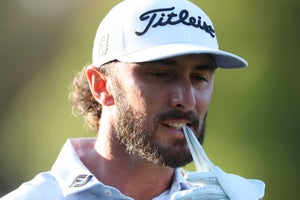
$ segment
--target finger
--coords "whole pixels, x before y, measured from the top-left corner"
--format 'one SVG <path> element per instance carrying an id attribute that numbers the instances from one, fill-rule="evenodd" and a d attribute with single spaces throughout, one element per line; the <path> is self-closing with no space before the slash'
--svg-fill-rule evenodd
<path id="1" fill-rule="evenodd" d="M 227 196 L 224 192 L 220 186 L 216 185 L 207 185 L 209 186 L 198 187 L 191 189 L 178 192 L 173 195 L 172 194 L 171 200 L 196 200 L 200 199 L 207 200 L 221 200 L 221 199 L 225 200 L 229 200 Z"/>
<path id="2" fill-rule="evenodd" d="M 209 172 L 188 172 L 184 177 L 189 183 L 196 186 L 211 185 L 218 185 L 218 183 L 217 179 L 213 173 Z"/>
<path id="3" fill-rule="evenodd" d="M 194 162 L 197 171 L 210 171 L 210 169 L 214 166 L 212 162 L 209 159 L 201 145 L 191 129 L 187 126 L 184 126 L 183 129 L 187 142 L 189 146 L 190 151 L 192 155 Z"/>

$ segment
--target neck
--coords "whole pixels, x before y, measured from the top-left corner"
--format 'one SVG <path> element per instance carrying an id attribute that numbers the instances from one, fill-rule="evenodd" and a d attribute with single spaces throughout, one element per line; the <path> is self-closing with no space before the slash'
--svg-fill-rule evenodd
<path id="1" fill-rule="evenodd" d="M 142 200 L 152 199 L 168 189 L 171 185 L 174 173 L 174 169 L 170 168 L 163 168 L 156 166 L 149 162 L 135 155 L 128 155 L 120 146 L 113 136 L 109 135 L 109 131 L 100 132 L 95 147 L 91 151 L 91 152 L 81 157 L 83 162 L 96 177 L 99 180 L 106 185 L 112 186 L 120 190 L 124 194 L 137 200 L 144 199 Z"/>

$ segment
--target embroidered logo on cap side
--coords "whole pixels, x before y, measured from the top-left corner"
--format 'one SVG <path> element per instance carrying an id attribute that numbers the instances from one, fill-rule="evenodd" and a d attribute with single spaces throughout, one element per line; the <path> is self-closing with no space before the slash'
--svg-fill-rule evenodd
<path id="1" fill-rule="evenodd" d="M 215 32 L 212 26 L 213 25 L 208 25 L 204 20 L 203 22 L 201 16 L 193 17 L 195 16 L 190 16 L 190 14 L 188 10 L 182 10 L 177 14 L 173 12 L 169 12 L 174 10 L 175 8 L 176 7 L 171 7 L 169 8 L 164 8 L 151 10 L 144 13 L 140 15 L 139 19 L 142 21 L 148 22 L 144 29 L 144 30 L 135 32 L 136 35 L 140 36 L 144 34 L 151 28 L 155 28 L 159 26 L 174 25 L 180 24 L 180 23 L 187 26 L 191 26 L 195 28 L 199 28 L 199 29 L 204 31 L 210 35 L 213 39 L 215 36 Z M 160 17 L 157 16 L 160 14 Z"/>
<path id="2" fill-rule="evenodd" d="M 109 35 L 107 35 L 109 34 L 105 35 L 100 38 L 99 45 L 99 56 L 105 56 L 107 54 L 108 48 L 109 39 Z"/>

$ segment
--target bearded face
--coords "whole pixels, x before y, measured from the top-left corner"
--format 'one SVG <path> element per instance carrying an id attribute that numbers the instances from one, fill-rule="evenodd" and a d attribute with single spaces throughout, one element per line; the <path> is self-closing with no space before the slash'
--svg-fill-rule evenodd
<path id="1" fill-rule="evenodd" d="M 159 140 L 157 138 L 157 131 L 161 123 L 167 120 L 186 120 L 192 122 L 188 125 L 198 132 L 197 137 L 201 143 L 203 142 L 205 129 L 205 123 L 206 115 L 201 123 L 195 113 L 191 111 L 185 112 L 177 110 L 173 110 L 163 113 L 158 113 L 157 116 L 151 118 L 145 113 L 141 113 L 135 110 L 135 108 L 129 105 L 125 99 L 125 93 L 123 89 L 116 79 L 114 88 L 115 86 L 116 95 L 115 102 L 117 110 L 115 125 L 117 138 L 125 150 L 129 154 L 134 154 L 160 167 L 169 167 L 174 168 L 184 166 L 192 161 L 192 157 L 188 149 L 185 139 L 175 139 L 172 141 L 174 148 L 168 147 L 161 145 Z"/>
<path id="2" fill-rule="evenodd" d="M 117 62 L 110 70 L 108 82 L 108 89 L 114 100 L 112 114 L 114 133 L 117 139 L 126 153 L 137 156 L 152 163 L 157 166 L 174 168 L 184 166 L 193 160 L 183 133 L 182 127 L 186 125 L 190 127 L 194 132 L 201 144 L 204 137 L 206 116 L 212 95 L 215 66 L 212 57 L 205 54 L 200 55 L 187 55 L 169 58 L 161 60 L 139 63 L 127 63 Z"/>

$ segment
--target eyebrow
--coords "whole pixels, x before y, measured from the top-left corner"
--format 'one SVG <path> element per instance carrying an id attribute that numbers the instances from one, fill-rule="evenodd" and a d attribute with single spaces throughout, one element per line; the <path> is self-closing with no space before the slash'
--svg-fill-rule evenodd
<path id="1" fill-rule="evenodd" d="M 195 67 L 194 68 L 194 69 L 201 70 L 209 70 L 214 71 L 217 67 L 215 64 L 211 63 L 212 64 L 202 65 L 198 65 Z"/>

